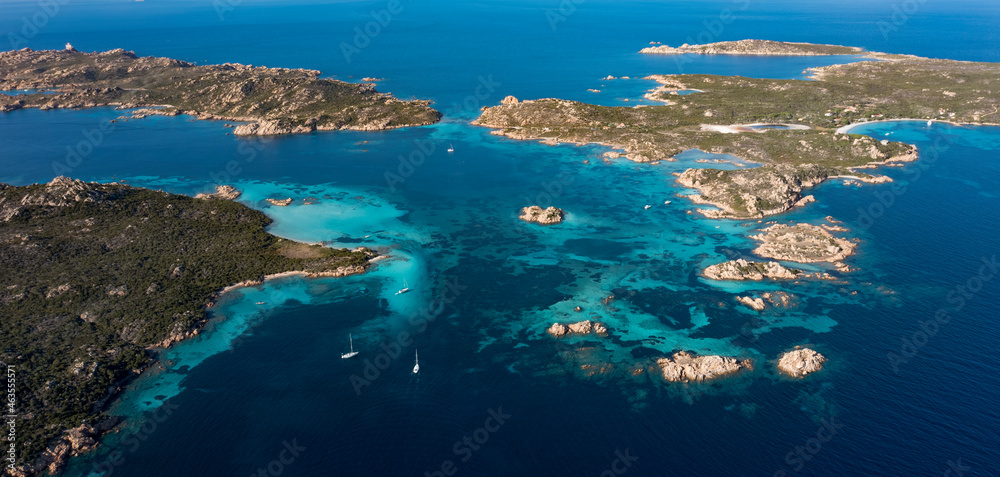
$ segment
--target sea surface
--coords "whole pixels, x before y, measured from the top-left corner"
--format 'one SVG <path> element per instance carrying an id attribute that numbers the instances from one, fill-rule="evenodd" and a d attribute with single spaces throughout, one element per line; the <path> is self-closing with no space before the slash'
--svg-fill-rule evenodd
<path id="1" fill-rule="evenodd" d="M 138 378 L 111 408 L 130 419 L 95 452 L 72 460 L 67 476 L 280 475 L 294 476 L 591 475 L 847 476 L 866 475 L 1000 475 L 1000 376 L 998 280 L 986 279 L 1000 246 L 1000 128 L 905 122 L 870 124 L 851 131 L 918 145 L 921 161 L 879 171 L 896 179 L 894 185 L 853 185 L 833 179 L 812 190 L 819 201 L 770 220 L 822 224 L 832 216 L 860 240 L 859 253 L 846 261 L 858 271 L 828 280 L 789 284 L 710 282 L 697 275 L 707 265 L 750 255 L 759 221 L 708 220 L 696 213 L 672 175 L 689 167 L 737 167 L 703 161 L 734 160 L 692 150 L 659 165 L 601 160 L 601 146 L 553 146 L 501 138 L 468 123 L 509 94 L 522 99 L 553 97 L 633 107 L 654 84 L 640 78 L 656 73 L 703 73 L 801 79 L 809 67 L 854 61 L 853 57 L 771 58 L 648 56 L 636 52 L 653 41 L 671 45 L 749 38 L 854 45 L 872 50 L 965 60 L 1000 61 L 1000 6 L 994 2 L 688 1 L 271 2 L 220 0 L 213 2 L 61 2 L 55 14 L 33 2 L 0 2 L 0 49 L 75 47 L 83 52 L 119 48 L 206 64 L 226 62 L 315 69 L 340 80 L 379 77 L 378 88 L 402 98 L 430 99 L 446 115 L 438 125 L 381 132 L 329 132 L 274 138 L 235 138 L 221 123 L 182 116 L 119 121 L 103 134 L 99 126 L 128 113 L 107 108 L 73 111 L 21 110 L 0 115 L 0 182 L 29 185 L 61 174 L 87 180 L 115 181 L 192 195 L 226 182 L 244 191 L 240 201 L 273 217 L 272 234 L 342 247 L 369 246 L 387 255 L 368 274 L 338 279 L 285 278 L 224 294 L 205 333 L 163 352 L 160 367 Z M 681 349 L 754 359 L 755 371 L 711 384 L 668 384 L 648 371 L 653 359 Z M 775 358 L 799 344 L 812 346 L 830 359 L 823 371 L 799 381 L 774 373 Z M 552 340 L 543 330 L 554 321 L 602 320 L 611 336 Z M 794 295 L 793 306 L 756 313 L 737 305 L 735 296 L 782 290 Z M 563 207 L 567 221 L 551 228 L 517 221 L 519 208 L 532 204 Z M 297 198 L 291 207 L 272 207 L 265 198 Z M 350 333 L 360 356 L 343 361 Z M 929 325 L 942 308 L 949 321 Z M 829 271 L 824 265 L 805 265 L 807 271 Z M 411 373 L 417 349 L 421 372 Z"/>

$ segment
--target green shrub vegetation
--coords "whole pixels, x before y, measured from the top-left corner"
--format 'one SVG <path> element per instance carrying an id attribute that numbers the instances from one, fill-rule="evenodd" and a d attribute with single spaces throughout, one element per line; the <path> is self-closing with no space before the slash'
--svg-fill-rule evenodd
<path id="1" fill-rule="evenodd" d="M 270 220 L 262 213 L 235 202 L 217 198 L 199 199 L 117 184 L 87 184 L 60 178 L 47 185 L 0 188 L 0 341 L 3 345 L 0 364 L 16 366 L 18 407 L 18 461 L 31 463 L 55 436 L 98 415 L 114 388 L 153 360 L 149 348 L 197 326 L 205 317 L 205 307 L 223 287 L 279 272 L 297 270 L 318 273 L 348 266 L 366 267 L 371 253 L 366 248 L 353 251 L 306 245 L 276 237 L 264 231 Z"/>

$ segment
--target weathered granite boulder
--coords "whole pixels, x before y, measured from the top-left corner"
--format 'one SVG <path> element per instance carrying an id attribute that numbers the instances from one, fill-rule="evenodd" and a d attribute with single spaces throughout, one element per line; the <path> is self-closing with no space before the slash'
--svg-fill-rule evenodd
<path id="1" fill-rule="evenodd" d="M 562 337 L 568 333 L 568 328 L 564 325 L 560 323 L 553 323 L 546 331 L 554 337 Z"/>
<path id="2" fill-rule="evenodd" d="M 530 206 L 522 208 L 519 218 L 524 221 L 533 222 L 545 225 L 556 224 L 561 223 L 563 219 L 564 210 L 554 207 L 550 207 L 543 209 L 538 206 Z"/>
<path id="3" fill-rule="evenodd" d="M 276 121 L 262 120 L 258 122 L 240 125 L 233 129 L 233 134 L 239 136 L 246 136 L 250 135 L 263 136 L 307 132 L 315 130 L 315 123 L 298 126 L 294 128 L 282 125 Z"/>
<path id="4" fill-rule="evenodd" d="M 570 324 L 568 326 L 571 333 L 582 334 L 590 334 L 593 330 L 593 323 L 588 320 Z"/>
<path id="5" fill-rule="evenodd" d="M 519 103 L 519 100 L 515 97 L 511 95 L 507 95 L 501 102 L 502 105 L 515 105 Z"/>
<path id="6" fill-rule="evenodd" d="M 714 355 L 699 356 L 683 351 L 674 354 L 672 358 L 661 358 L 656 361 L 663 373 L 665 379 L 673 382 L 702 381 L 715 379 L 736 373 L 744 369 L 753 369 L 751 360 L 740 361 L 734 358 Z"/>
<path id="7" fill-rule="evenodd" d="M 80 180 L 75 180 L 59 175 L 43 187 L 25 194 L 19 199 L 10 199 L 0 198 L 0 221 L 7 222 L 13 217 L 18 215 L 27 207 L 35 206 L 56 207 L 67 207 L 82 202 L 92 202 L 114 196 L 115 192 L 106 188 L 102 190 L 95 189 L 93 185 Z"/>
<path id="8" fill-rule="evenodd" d="M 755 298 L 748 296 L 737 296 L 736 300 L 751 308 L 755 310 L 760 311 L 765 309 L 765 304 L 763 298 Z"/>
<path id="9" fill-rule="evenodd" d="M 795 279 L 800 271 L 787 268 L 776 262 L 754 262 L 743 259 L 738 259 L 710 266 L 703 271 L 703 275 L 707 278 L 714 280 L 762 280 L 766 278 L 778 280 L 789 279 Z"/>
<path id="10" fill-rule="evenodd" d="M 780 358 L 778 362 L 778 370 L 793 377 L 802 377 L 813 372 L 819 371 L 822 367 L 826 359 L 823 355 L 809 348 L 800 348 L 784 353 Z"/>

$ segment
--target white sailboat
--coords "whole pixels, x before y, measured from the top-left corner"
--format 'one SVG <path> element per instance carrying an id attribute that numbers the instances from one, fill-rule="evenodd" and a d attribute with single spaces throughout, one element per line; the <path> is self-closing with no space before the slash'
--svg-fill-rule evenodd
<path id="1" fill-rule="evenodd" d="M 396 295 L 398 295 L 409 292 L 411 290 L 410 289 L 407 285 L 405 277 L 404 279 L 404 287 L 396 292 Z"/>
<path id="2" fill-rule="evenodd" d="M 415 365 L 413 369 L 413 373 L 415 374 L 419 373 L 419 371 L 418 350 L 415 350 Z"/>
<path id="3" fill-rule="evenodd" d="M 454 150 L 453 143 L 452 145 L 450 142 L 449 147 L 446 151 L 450 153 L 455 151 Z"/>
<path id="4" fill-rule="evenodd" d="M 349 334 L 350 346 L 351 351 L 348 353 L 343 353 L 342 355 L 342 359 L 346 359 L 351 358 L 355 356 L 360 353 L 353 350 L 353 340 L 352 335 Z"/>
<path id="5" fill-rule="evenodd" d="M 928 120 L 927 125 L 928 127 L 932 126 L 933 120 Z"/>

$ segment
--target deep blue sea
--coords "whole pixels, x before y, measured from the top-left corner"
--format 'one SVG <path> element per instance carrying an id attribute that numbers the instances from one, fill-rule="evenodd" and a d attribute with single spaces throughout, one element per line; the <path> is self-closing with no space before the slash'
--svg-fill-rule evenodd
<path id="1" fill-rule="evenodd" d="M 126 113 L 108 108 L 74 111 L 21 110 L 0 115 L 0 183 L 46 182 L 59 174 L 195 194 L 229 182 L 245 192 L 239 201 L 269 214 L 275 235 L 336 246 L 370 246 L 388 255 L 367 275 L 338 279 L 285 278 L 224 294 L 204 334 L 163 352 L 162 365 L 134 382 L 111 410 L 130 419 L 97 452 L 72 460 L 68 476 L 276 475 L 301 476 L 587 475 L 720 476 L 1000 475 L 1000 325 L 999 280 L 988 279 L 1000 245 L 1000 128 L 905 122 L 867 125 L 852 132 L 918 144 L 922 160 L 882 171 L 897 182 L 859 187 L 834 179 L 812 190 L 819 201 L 771 220 L 821 224 L 831 215 L 860 239 L 860 252 L 846 261 L 859 270 L 832 280 L 790 284 L 709 282 L 697 273 L 710 264 L 751 253 L 757 221 L 708 220 L 694 213 L 671 176 L 710 156 L 695 150 L 656 165 L 601 160 L 602 146 L 553 146 L 502 139 L 468 122 L 510 94 L 522 99 L 557 97 L 610 105 L 637 105 L 653 83 L 641 77 L 659 73 L 705 73 L 801 79 L 805 68 L 849 61 L 849 57 L 820 58 L 656 57 L 636 53 L 652 41 L 674 44 L 754 38 L 863 46 L 871 50 L 964 60 L 1000 62 L 1000 5 L 992 1 L 472 1 L 263 2 L 251 0 L 145 2 L 52 0 L 59 5 L 0 1 L 0 48 L 62 48 L 67 41 L 83 52 L 120 48 L 207 64 L 226 62 L 316 69 L 341 80 L 379 77 L 378 90 L 432 101 L 446 115 L 439 125 L 382 132 L 328 132 L 267 139 L 235 138 L 220 123 L 173 116 L 120 121 L 104 134 L 99 126 Z M 711 384 L 667 384 L 647 370 L 653 359 L 683 349 L 755 359 L 755 371 Z M 824 371 L 793 382 L 774 373 L 774 360 L 795 345 L 810 345 L 830 358 Z M 543 332 L 550 323 L 588 318 L 608 323 L 611 337 L 552 340 Z M 794 306 L 755 313 L 736 305 L 735 296 L 779 290 L 795 294 Z M 529 204 L 560 206 L 569 213 L 563 225 L 542 228 L 519 223 L 516 211 Z M 264 198 L 315 198 L 314 205 L 270 206 Z M 350 333 L 361 356 L 343 361 Z M 946 324 L 929 325 L 943 308 Z M 410 372 L 419 348 L 421 373 Z M 400 165 L 413 154 L 419 166 Z"/>

